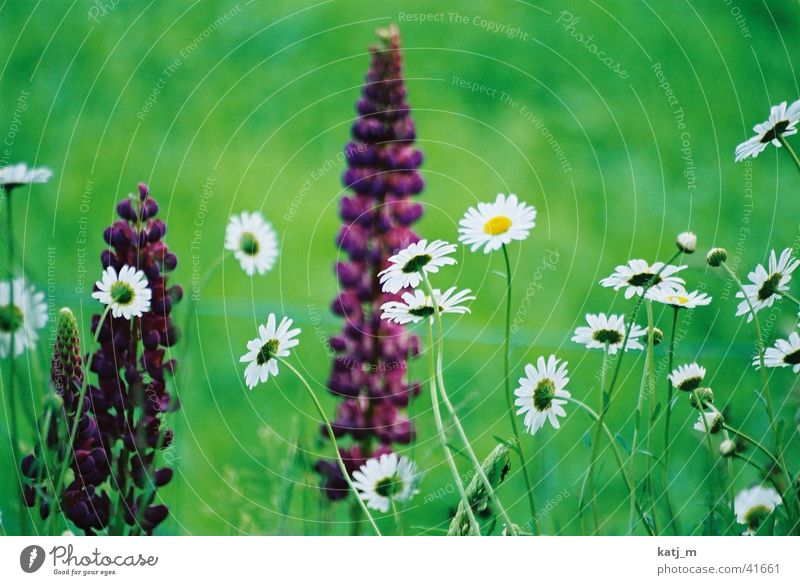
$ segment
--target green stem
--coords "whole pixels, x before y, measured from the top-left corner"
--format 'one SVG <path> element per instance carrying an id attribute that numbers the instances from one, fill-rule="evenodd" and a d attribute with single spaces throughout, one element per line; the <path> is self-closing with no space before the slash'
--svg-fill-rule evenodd
<path id="1" fill-rule="evenodd" d="M 19 424 L 18 424 L 15 386 L 15 335 L 13 331 L 9 337 L 8 372 L 8 386 L 10 426 L 10 435 L 12 446 L 12 455 L 15 473 L 18 481 L 19 492 L 18 503 L 20 535 L 25 535 L 27 531 L 27 511 L 24 500 L 23 485 L 19 469 L 20 460 L 19 443 Z M 10 308 L 15 307 L 14 290 L 14 253 L 13 220 L 11 189 L 4 185 L 7 204 L 7 231 L 9 303 Z"/>
<path id="2" fill-rule="evenodd" d="M 777 295 L 785 297 L 794 303 L 799 307 L 800 307 L 800 299 L 799 299 L 787 291 L 782 291 Z"/>
<path id="3" fill-rule="evenodd" d="M 504 356 L 504 386 L 508 413 L 517 448 L 517 453 L 525 482 L 526 492 L 531 514 L 531 524 L 534 536 L 539 532 L 535 499 L 531 477 L 527 465 L 527 458 L 524 452 L 523 445 L 517 424 L 511 387 L 510 370 L 510 337 L 512 297 L 512 272 L 507 248 L 504 243 L 502 247 L 506 270 L 507 279 L 506 298 L 505 333 Z"/>
<path id="4" fill-rule="evenodd" d="M 770 392 L 764 359 L 765 350 L 760 321 L 749 297 L 744 289 L 740 280 L 725 262 L 720 263 L 737 285 L 747 304 L 753 319 L 756 335 L 758 351 L 759 368 L 764 391 L 765 405 L 771 428 L 775 441 L 777 452 L 777 459 L 780 469 L 785 475 L 788 484 L 794 492 L 795 488 L 788 467 L 785 462 L 782 438 L 778 428 L 772 397 Z M 797 498 L 793 498 L 791 508 L 794 512 L 794 502 Z"/>
<path id="5" fill-rule="evenodd" d="M 392 511 L 395 522 L 397 532 L 399 536 L 403 536 L 403 530 L 401 518 L 398 510 L 396 502 L 394 498 L 390 498 L 391 506 Z"/>
<path id="6" fill-rule="evenodd" d="M 751 436 L 742 431 L 739 430 L 732 427 L 725 423 L 722 428 L 742 438 L 751 443 L 755 446 L 767 456 L 775 467 L 780 467 L 780 463 L 775 456 L 758 441 Z"/>
<path id="7" fill-rule="evenodd" d="M 645 295 L 652 283 L 668 265 L 678 257 L 682 253 L 680 250 L 672 256 L 652 278 L 650 283 L 645 284 L 643 294 L 638 296 L 626 328 L 626 332 L 622 347 L 623 352 L 617 360 L 614 372 L 608 392 L 610 398 L 616 385 L 621 367 L 622 361 L 625 351 L 632 326 L 637 316 Z"/>
<path id="8" fill-rule="evenodd" d="M 636 483 L 636 459 L 639 449 L 639 443 L 641 423 L 641 417 L 644 406 L 644 401 L 647 383 L 648 369 L 646 366 L 642 372 L 634 420 L 634 427 L 630 458 L 630 475 L 635 485 Z M 636 523 L 636 508 L 632 500 L 629 513 L 629 532 L 632 533 Z"/>
<path id="9" fill-rule="evenodd" d="M 88 383 L 88 375 L 85 374 L 80 388 L 73 421 L 71 428 L 67 436 L 66 451 L 66 455 L 61 464 L 54 490 L 54 500 L 59 501 L 61 490 L 64 484 L 66 474 L 70 466 L 69 463 L 74 457 L 74 441 L 77 434 L 77 430 L 83 411 Z M 107 305 L 101 314 L 97 325 L 93 339 L 93 350 L 88 356 L 85 364 L 87 372 L 87 374 L 91 366 L 91 362 L 95 352 L 102 326 L 112 306 Z M 49 536 L 49 528 L 56 511 L 52 510 L 45 525 L 45 534 Z"/>
<path id="10" fill-rule="evenodd" d="M 600 426 L 602 430 L 605 434 L 609 442 L 616 460 L 619 471 L 625 483 L 631 497 L 635 503 L 635 507 L 641 518 L 642 522 L 650 536 L 654 536 L 652 529 L 645 516 L 644 511 L 638 503 L 634 486 L 625 470 L 624 462 L 620 454 L 613 436 L 607 426 L 601 421 L 601 417 L 586 404 L 578 400 L 571 398 L 564 399 L 578 406 L 588 413 Z"/>
<path id="11" fill-rule="evenodd" d="M 313 389 L 299 371 L 295 368 L 287 361 L 280 359 L 279 361 L 295 374 L 305 387 L 325 425 L 335 453 L 337 462 L 341 472 L 348 486 L 352 491 L 361 509 L 368 519 L 377 536 L 382 535 L 369 510 L 360 496 L 350 477 L 350 475 L 341 456 L 336 438 L 328 418 Z"/>
<path id="12" fill-rule="evenodd" d="M 651 300 L 647 300 L 646 303 L 648 323 L 648 339 L 646 361 L 646 367 L 648 374 L 648 414 L 646 443 L 648 452 L 652 453 L 653 421 L 655 413 L 655 378 L 654 355 L 654 318 Z M 650 503 L 650 509 L 654 533 L 659 534 L 655 507 L 656 501 L 655 490 L 652 472 L 652 458 L 648 457 L 646 461 L 645 483 L 649 491 Z"/>
<path id="13" fill-rule="evenodd" d="M 725 457 L 726 461 L 726 488 L 728 499 L 729 509 L 732 515 L 735 515 L 734 501 L 735 497 L 734 490 L 734 478 L 732 457 Z M 730 440 L 730 436 L 727 430 L 723 429 L 723 437 L 725 441 Z"/>
<path id="14" fill-rule="evenodd" d="M 679 520 L 674 510 L 671 499 L 669 489 L 670 484 L 669 463 L 669 454 L 671 443 L 670 425 L 671 421 L 673 394 L 674 389 L 668 374 L 667 379 L 667 397 L 665 413 L 663 467 L 664 496 L 669 516 L 668 528 L 671 526 L 676 536 L 680 534 Z M 675 338 L 679 309 L 676 305 L 674 309 L 668 354 L 668 373 L 671 373 L 674 365 L 675 342 Z"/>
<path id="15" fill-rule="evenodd" d="M 481 536 L 480 527 L 466 493 L 465 488 L 448 444 L 443 422 L 436 385 L 435 360 L 435 348 L 432 322 L 428 321 L 429 342 L 429 371 L 432 408 L 437 429 L 437 434 L 462 503 L 469 520 L 472 532 L 477 536 Z"/>
<path id="16" fill-rule="evenodd" d="M 594 470 L 599 453 L 599 449 L 598 444 L 607 411 L 610 405 L 612 396 L 617 383 L 623 359 L 627 348 L 631 330 L 636 319 L 647 291 L 655 280 L 668 265 L 682 253 L 679 249 L 652 277 L 650 282 L 646 283 L 643 288 L 643 292 L 637 298 L 627 323 L 625 333 L 609 387 L 607 391 L 600 389 L 603 394 L 603 401 L 599 416 L 598 427 L 595 436 L 595 440 L 592 449 L 588 474 L 589 483 L 593 490 Z M 648 524 L 647 528 L 649 532 L 651 528 Z M 606 347 L 606 353 L 609 351 Z M 583 494 L 580 499 L 583 500 Z"/>
<path id="17" fill-rule="evenodd" d="M 779 135 L 778 138 L 779 141 L 790 155 L 796 167 L 800 172 L 800 160 L 795 152 L 788 143 L 782 135 Z"/>
<path id="18" fill-rule="evenodd" d="M 705 414 L 706 412 L 705 407 L 710 406 L 713 412 L 717 412 L 713 405 L 703 403 L 700 398 L 696 390 L 692 390 L 692 395 L 700 415 L 699 417 L 703 424 L 704 432 L 709 453 L 709 472 L 707 478 L 710 500 L 713 504 L 715 502 L 713 477 L 716 463 L 716 459 L 712 441 L 710 429 Z M 713 534 L 714 512 L 712 503 L 712 508 L 709 512 L 708 517 L 710 523 L 709 530 L 709 534 Z"/>
<path id="19" fill-rule="evenodd" d="M 443 327 L 440 310 L 431 285 L 427 275 L 421 270 L 422 278 L 433 306 L 435 319 L 438 327 L 437 376 L 438 388 L 442 399 L 472 464 L 485 487 L 489 498 L 494 504 L 508 527 L 509 532 L 513 537 L 518 535 L 511 519 L 496 494 L 477 457 L 465 432 L 454 407 L 446 391 L 443 373 Z"/>
<path id="20" fill-rule="evenodd" d="M 609 357 L 609 344 L 605 342 L 604 347 L 603 358 L 600 375 L 601 376 L 600 385 L 600 416 L 593 440 L 589 466 L 586 479 L 582 485 L 579 501 L 579 515 L 581 516 L 583 532 L 586 533 L 585 526 L 583 526 L 583 521 L 586 504 L 585 499 L 585 495 L 587 491 L 590 495 L 594 521 L 594 526 L 593 534 L 596 534 L 599 529 L 599 517 L 596 505 L 596 499 L 594 479 L 594 473 L 595 467 L 599 454 L 599 445 L 602 434 L 602 428 L 607 410 L 607 396 L 605 388 Z"/>
<path id="21" fill-rule="evenodd" d="M 736 459 L 748 464 L 758 471 L 760 476 L 765 477 L 772 485 L 779 494 L 781 493 L 781 488 L 771 473 L 749 458 L 746 458 L 736 453 L 728 459 Z M 783 514 L 786 515 L 788 521 L 788 515 L 785 509 Z"/>

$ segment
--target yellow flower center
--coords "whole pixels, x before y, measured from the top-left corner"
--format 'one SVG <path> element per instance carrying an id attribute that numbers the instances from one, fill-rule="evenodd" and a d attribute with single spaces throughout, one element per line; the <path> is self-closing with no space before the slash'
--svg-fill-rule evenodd
<path id="1" fill-rule="evenodd" d="M 512 224 L 512 220 L 508 216 L 496 216 L 490 219 L 485 223 L 484 228 L 485 233 L 494 236 L 506 233 Z"/>
<path id="2" fill-rule="evenodd" d="M 689 302 L 689 298 L 685 296 L 679 295 L 670 295 L 668 299 L 672 302 L 676 302 L 679 304 L 683 305 L 688 303 Z"/>

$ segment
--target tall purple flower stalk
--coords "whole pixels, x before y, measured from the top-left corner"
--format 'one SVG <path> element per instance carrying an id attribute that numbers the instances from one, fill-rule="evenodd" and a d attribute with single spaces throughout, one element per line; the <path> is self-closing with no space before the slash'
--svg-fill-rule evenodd
<path id="1" fill-rule="evenodd" d="M 370 47 L 372 58 L 361 97 L 357 104 L 358 117 L 352 128 L 352 140 L 344 149 L 348 167 L 342 181 L 353 192 L 341 199 L 340 214 L 343 224 L 336 242 L 348 257 L 334 266 L 341 289 L 332 306 L 332 311 L 346 320 L 343 331 L 329 340 L 336 354 L 328 384 L 329 390 L 344 401 L 338 406 L 332 427 L 337 438 L 349 435 L 353 443 L 340 451 L 350 474 L 368 459 L 391 451 L 393 443 L 406 444 L 413 440 L 415 433 L 412 423 L 401 411 L 420 390 L 419 382 L 408 383 L 407 360 L 418 355 L 419 341 L 401 326 L 380 319 L 380 306 L 397 296 L 382 293 L 377 274 L 386 266 L 389 256 L 419 239 L 410 226 L 422 216 L 423 206 L 410 199 L 422 191 L 424 183 L 418 169 L 422 161 L 422 153 L 413 147 L 415 129 L 407 102 L 398 29 L 393 26 L 379 32 L 380 44 Z M 324 476 L 323 489 L 331 500 L 347 497 L 347 486 L 336 463 L 329 459 L 317 462 L 316 469 Z"/>
<path id="2" fill-rule="evenodd" d="M 167 357 L 167 349 L 177 341 L 177 333 L 170 316 L 174 304 L 182 298 L 183 291 L 179 285 L 168 287 L 168 274 L 177 266 L 177 258 L 163 242 L 167 225 L 156 217 L 159 208 L 145 184 L 139 184 L 137 197 L 126 198 L 117 205 L 118 220 L 104 232 L 104 239 L 110 248 L 101 254 L 102 268 L 112 266 L 118 271 L 127 264 L 145 272 L 152 295 L 150 311 L 140 317 L 129 320 L 107 316 L 97 332 L 100 315 L 94 315 L 92 325 L 100 345 L 90 364 L 91 370 L 97 374 L 98 385 L 88 387 L 90 401 L 107 449 L 114 453 L 113 484 L 118 493 L 118 500 L 112 513 L 112 532 L 123 530 L 120 521 L 149 535 L 169 514 L 166 506 L 154 503 L 157 488 L 165 485 L 172 479 L 172 468 L 154 469 L 158 452 L 170 448 L 173 432 L 163 427 L 163 414 L 178 407 L 167 389 L 166 377 L 176 371 L 176 361 Z"/>
<path id="3" fill-rule="evenodd" d="M 104 447 L 98 425 L 86 402 L 79 404 L 80 389 L 84 381 L 77 322 L 72 312 L 65 308 L 60 311 L 57 320 L 57 330 L 51 365 L 51 384 L 60 401 L 49 400 L 44 418 L 42 443 L 37 448 L 35 453 L 22 459 L 22 472 L 28 480 L 24 488 L 25 501 L 30 508 L 38 504 L 41 518 L 47 518 L 53 510 L 51 487 L 47 477 L 53 478 L 62 462 L 68 461 L 74 477 L 59 495 L 61 508 L 69 519 L 88 535 L 105 529 L 110 515 L 110 499 L 103 485 L 110 476 L 109 455 Z M 77 416 L 79 419 L 76 434 L 70 450 L 59 438 L 59 427 L 67 436 Z M 45 452 L 53 453 L 49 470 Z M 60 413 L 56 405 L 64 405 Z"/>

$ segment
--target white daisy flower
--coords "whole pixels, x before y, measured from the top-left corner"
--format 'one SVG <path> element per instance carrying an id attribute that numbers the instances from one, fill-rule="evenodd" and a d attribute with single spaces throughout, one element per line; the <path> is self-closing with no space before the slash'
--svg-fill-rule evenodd
<path id="1" fill-rule="evenodd" d="M 456 251 L 456 245 L 440 240 L 436 240 L 429 243 L 424 239 L 406 247 L 389 258 L 389 267 L 379 273 L 380 281 L 383 292 L 396 293 L 402 289 L 410 287 L 416 288 L 422 280 L 420 269 L 426 273 L 435 273 L 443 266 L 456 264 L 456 260 L 449 256 Z"/>
<path id="2" fill-rule="evenodd" d="M 676 244 L 679 250 L 687 254 L 690 254 L 695 252 L 697 244 L 697 236 L 693 232 L 687 231 L 679 234 L 676 239 Z"/>
<path id="3" fill-rule="evenodd" d="M 778 259 L 775 250 L 771 250 L 767 270 L 760 264 L 756 266 L 755 271 L 748 273 L 748 279 L 752 282 L 743 285 L 744 293 L 738 291 L 735 297 L 745 299 L 745 293 L 756 312 L 764 308 L 771 307 L 775 299 L 781 297 L 780 292 L 788 290 L 788 284 L 791 279 L 791 273 L 800 265 L 800 261 L 792 257 L 792 248 L 785 248 Z M 752 320 L 753 316 L 746 299 L 738 304 L 736 316 L 748 314 L 748 323 Z"/>
<path id="4" fill-rule="evenodd" d="M 781 495 L 773 488 L 757 485 L 737 493 L 734 502 L 734 511 L 736 515 L 737 522 L 748 527 L 744 535 L 755 534 L 760 526 L 782 501 Z"/>
<path id="5" fill-rule="evenodd" d="M 595 315 L 587 314 L 586 319 L 589 326 L 577 327 L 571 341 L 582 344 L 591 349 L 604 349 L 608 347 L 609 355 L 614 355 L 622 345 L 625 337 L 626 329 L 623 315 L 615 315 L 607 316 L 603 313 Z M 644 347 L 637 339 L 647 334 L 645 329 L 633 323 L 625 350 L 634 349 L 640 350 Z"/>
<path id="6" fill-rule="evenodd" d="M 693 429 L 700 432 L 706 432 L 706 428 L 710 434 L 717 434 L 722 428 L 724 421 L 723 415 L 717 411 L 712 411 L 710 412 L 704 412 L 699 415 L 697 420 L 694 425 Z"/>
<path id="7" fill-rule="evenodd" d="M 244 373 L 247 386 L 252 389 L 259 383 L 267 382 L 269 375 L 278 376 L 278 358 L 286 357 L 290 354 L 289 350 L 300 342 L 295 337 L 301 332 L 299 328 L 290 329 L 293 323 L 292 319 L 284 317 L 276 328 L 276 316 L 272 312 L 268 317 L 266 325 L 260 325 L 258 329 L 258 337 L 249 341 L 247 345 L 248 352 L 240 358 L 240 362 L 248 363 Z"/>
<path id="8" fill-rule="evenodd" d="M 52 170 L 43 167 L 37 168 L 29 168 L 23 163 L 9 166 L 0 169 L 0 184 L 8 190 L 24 184 L 39 183 L 44 183 L 48 181 L 52 175 Z"/>
<path id="9" fill-rule="evenodd" d="M 687 392 L 690 392 L 698 388 L 702 382 L 706 373 L 706 369 L 700 366 L 696 363 L 692 363 L 679 366 L 672 371 L 669 375 L 669 379 L 674 387 Z"/>
<path id="10" fill-rule="evenodd" d="M 459 224 L 460 242 L 471 246 L 470 250 L 474 252 L 484 246 L 484 253 L 489 253 L 514 240 L 523 240 L 527 238 L 531 229 L 535 226 L 536 208 L 518 200 L 516 195 L 510 193 L 507 198 L 503 193 L 499 193 L 494 203 L 478 203 L 477 208 L 473 207 L 469 208 Z"/>
<path id="11" fill-rule="evenodd" d="M 536 368 L 531 364 L 525 365 L 525 376 L 519 379 L 519 386 L 515 391 L 516 398 L 515 403 L 519 408 L 516 414 L 524 416 L 524 423 L 529 433 L 533 435 L 548 421 L 556 429 L 560 428 L 558 416 L 564 417 L 566 414 L 562 406 L 568 402 L 563 398 L 570 398 L 571 394 L 565 388 L 569 381 L 566 361 L 561 361 L 551 354 L 546 362 L 543 356 L 538 358 Z"/>
<path id="12" fill-rule="evenodd" d="M 774 347 L 765 349 L 764 358 L 764 365 L 769 368 L 786 367 L 792 367 L 794 373 L 800 373 L 800 335 L 796 332 L 792 332 L 788 340 L 776 339 Z M 757 355 L 753 361 L 753 365 L 759 368 L 760 364 Z"/>
<path id="13" fill-rule="evenodd" d="M 32 287 L 27 285 L 23 278 L 17 278 L 12 282 L 14 302 L 12 306 L 11 301 L 9 282 L 0 282 L 0 357 L 4 358 L 9 357 L 12 335 L 14 339 L 14 356 L 21 355 L 28 347 L 33 347 L 38 338 L 38 331 L 42 329 L 48 320 L 48 311 L 47 306 L 44 302 L 44 293 L 38 292 Z"/>
<path id="14" fill-rule="evenodd" d="M 385 512 L 389 511 L 392 501 L 399 502 L 408 501 L 419 492 L 418 487 L 420 478 L 416 471 L 416 465 L 406 457 L 400 457 L 395 453 L 381 455 L 379 459 L 375 458 L 370 459 L 357 470 L 353 472 L 354 484 L 361 498 L 369 508 Z"/>
<path id="15" fill-rule="evenodd" d="M 680 286 L 671 290 L 665 287 L 649 289 L 645 295 L 648 299 L 668 305 L 680 308 L 692 309 L 701 306 L 709 305 L 713 299 L 705 293 L 697 291 L 687 292 L 685 288 Z"/>
<path id="16" fill-rule="evenodd" d="M 279 247 L 277 235 L 271 224 L 264 219 L 259 212 L 243 212 L 238 215 L 231 216 L 226 229 L 225 248 L 233 253 L 244 271 L 250 276 L 257 272 L 261 276 L 272 269 L 279 254 Z"/>
<path id="17" fill-rule="evenodd" d="M 766 122 L 755 125 L 753 129 L 756 135 L 736 147 L 735 160 L 738 162 L 748 157 L 755 157 L 759 154 L 771 143 L 778 148 L 781 144 L 777 137 L 793 135 L 797 132 L 795 126 L 800 119 L 800 99 L 791 104 L 787 109 L 786 101 L 771 108 L 769 117 Z"/>
<path id="18" fill-rule="evenodd" d="M 614 273 L 600 281 L 600 285 L 618 290 L 625 287 L 625 298 L 629 299 L 635 295 L 643 294 L 648 283 L 650 289 L 662 289 L 669 290 L 682 287 L 685 283 L 683 279 L 673 275 L 687 267 L 683 266 L 666 265 L 662 262 L 657 262 L 651 265 L 642 259 L 633 259 L 626 264 L 617 266 Z"/>
<path id="19" fill-rule="evenodd" d="M 92 297 L 111 308 L 113 318 L 123 317 L 128 320 L 134 317 L 141 317 L 144 312 L 149 312 L 152 292 L 148 287 L 148 280 L 143 272 L 125 264 L 117 275 L 115 268 L 110 266 L 103 272 L 101 281 L 96 282 L 95 286 L 98 290 L 92 293 Z"/>
<path id="20" fill-rule="evenodd" d="M 402 325 L 409 323 L 418 323 L 427 317 L 433 323 L 434 315 L 434 305 L 429 295 L 418 289 L 411 292 L 407 292 L 402 295 L 402 301 L 391 301 L 381 305 L 381 319 L 389 320 Z M 461 304 L 476 298 L 470 295 L 471 289 L 465 289 L 453 294 L 457 287 L 451 287 L 443 293 L 438 289 L 433 290 L 440 314 L 464 314 L 470 312 L 469 308 Z"/>

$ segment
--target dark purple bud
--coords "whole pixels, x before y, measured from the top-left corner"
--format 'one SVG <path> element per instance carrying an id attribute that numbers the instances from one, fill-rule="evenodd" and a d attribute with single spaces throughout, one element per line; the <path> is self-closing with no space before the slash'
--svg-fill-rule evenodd
<path id="1" fill-rule="evenodd" d="M 182 300 L 184 292 L 182 287 L 179 285 L 175 285 L 168 289 L 167 293 L 172 300 L 173 304 L 180 302 Z"/>
<path id="2" fill-rule="evenodd" d="M 101 264 L 104 269 L 108 267 L 113 265 L 113 252 L 109 250 L 103 250 L 100 256 Z M 109 229 L 109 236 L 110 234 L 110 227 Z"/>
<path id="3" fill-rule="evenodd" d="M 164 260 L 164 266 L 165 270 L 170 271 L 174 270 L 177 266 L 178 260 L 176 255 L 170 252 L 165 255 Z"/>
<path id="4" fill-rule="evenodd" d="M 143 336 L 143 344 L 146 349 L 150 349 L 152 350 L 157 348 L 160 342 L 160 337 L 157 331 L 151 330 Z"/>
<path id="5" fill-rule="evenodd" d="M 343 287 L 352 287 L 358 284 L 361 279 L 363 267 L 355 263 L 337 262 L 336 267 L 336 272 L 338 280 Z"/>
<path id="6" fill-rule="evenodd" d="M 169 483 L 173 476 L 173 470 L 170 468 L 162 468 L 155 471 L 155 480 L 156 486 L 160 487 L 165 485 Z"/>
<path id="7" fill-rule="evenodd" d="M 148 241 L 152 243 L 157 241 L 163 237 L 164 233 L 162 230 L 163 223 L 160 219 L 150 223 L 147 229 Z"/>
<path id="8" fill-rule="evenodd" d="M 119 216 L 126 221 L 135 222 L 137 218 L 135 210 L 131 199 L 127 198 L 120 201 L 117 205 L 116 209 Z"/>
<path id="9" fill-rule="evenodd" d="M 141 217 L 142 221 L 146 221 L 153 217 L 157 214 L 159 209 L 157 203 L 152 198 L 148 198 L 143 200 L 141 207 Z"/>
<path id="10" fill-rule="evenodd" d="M 400 223 L 404 225 L 409 225 L 417 221 L 422 215 L 424 207 L 418 203 L 401 202 L 394 206 L 393 211 L 395 219 Z"/>

